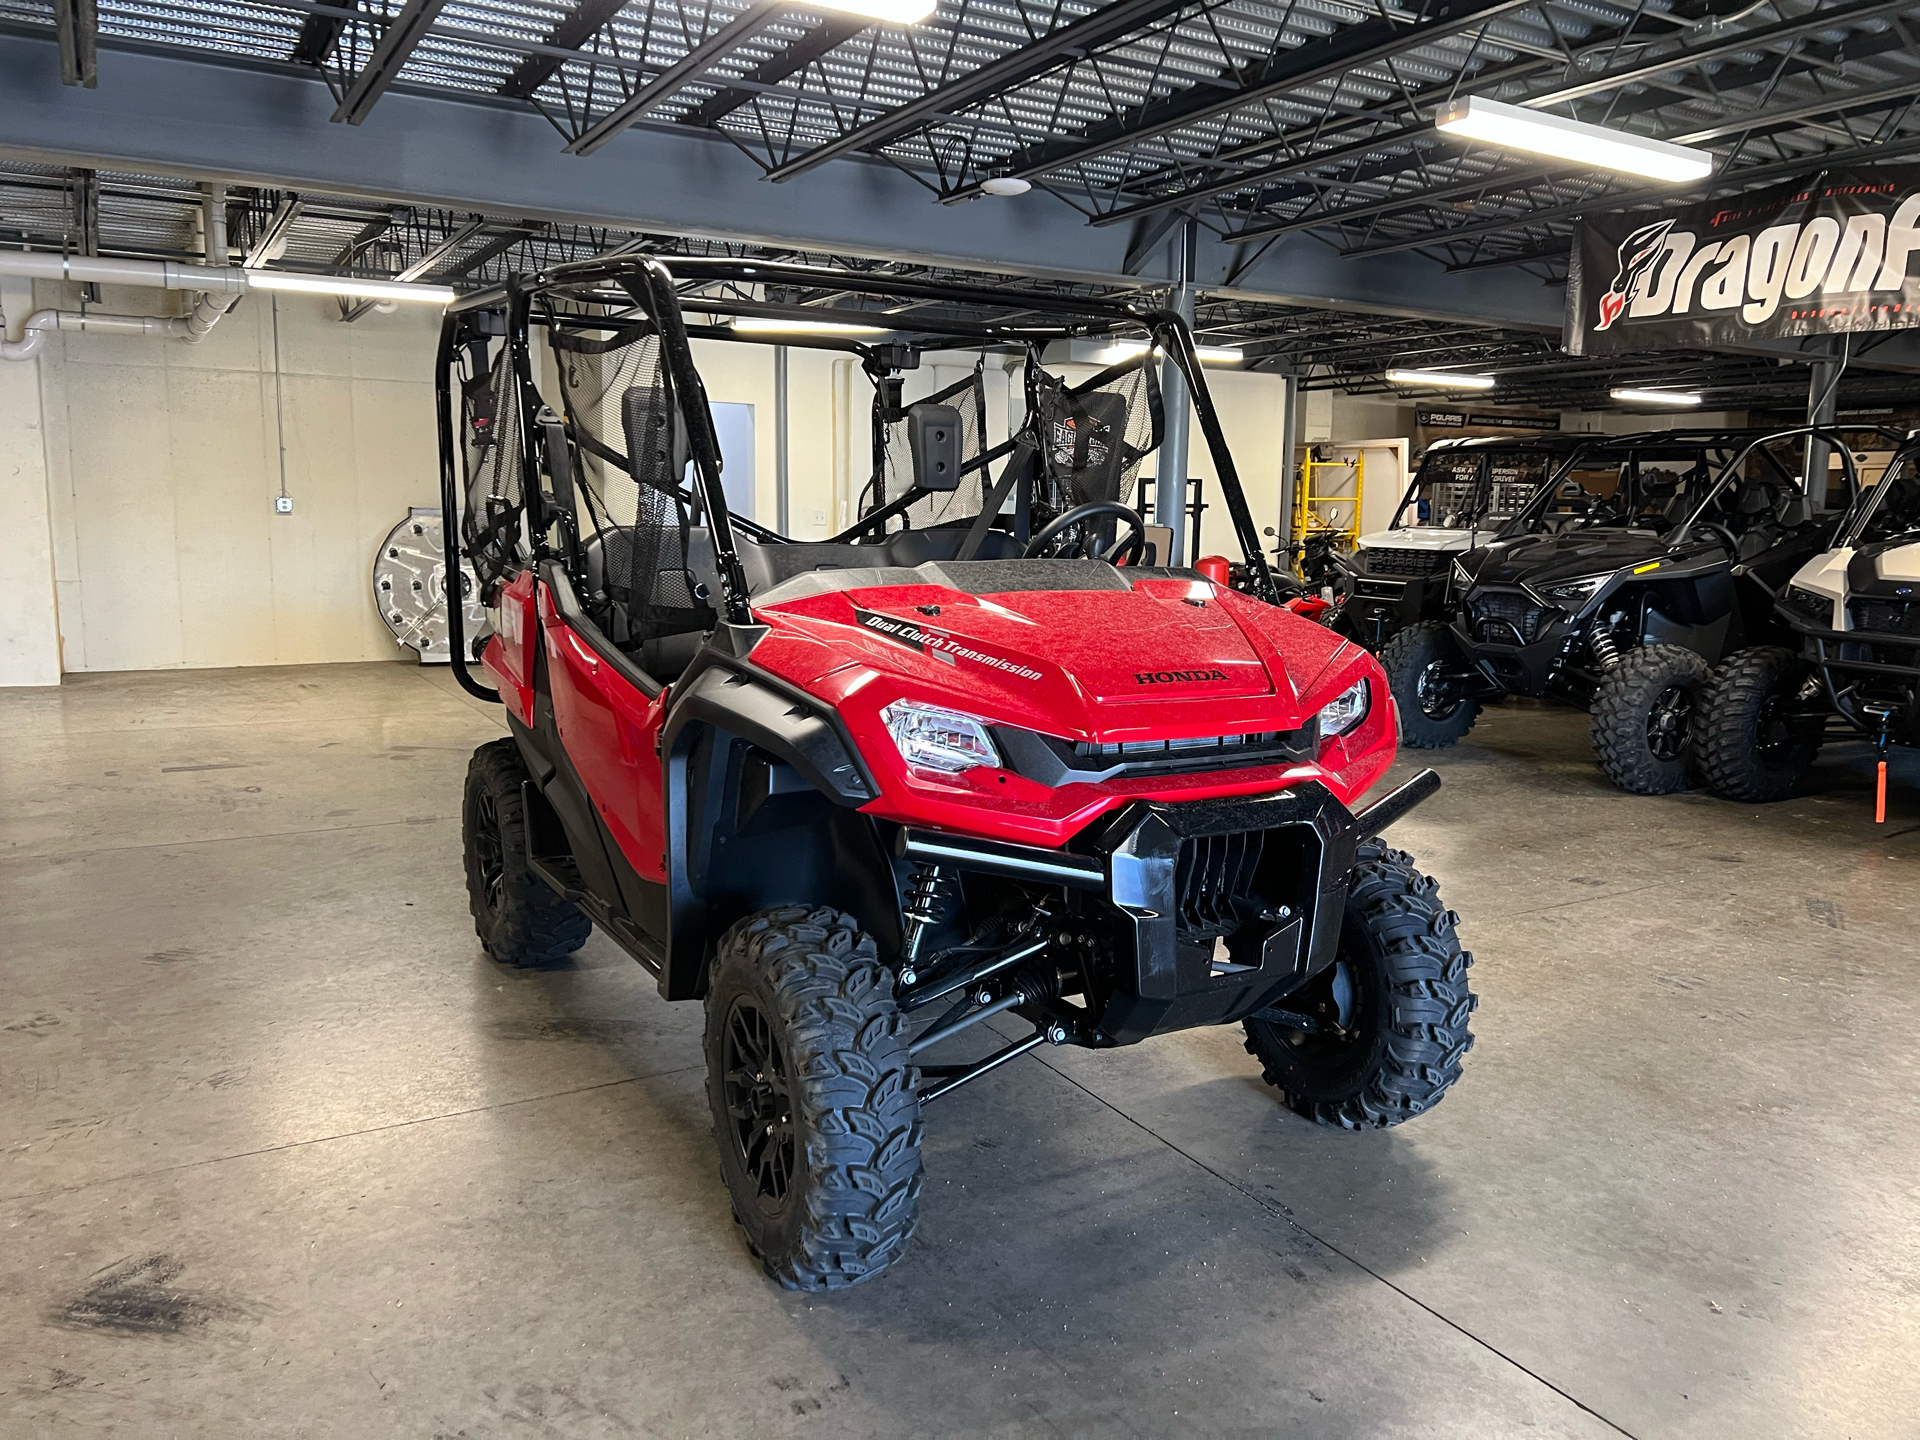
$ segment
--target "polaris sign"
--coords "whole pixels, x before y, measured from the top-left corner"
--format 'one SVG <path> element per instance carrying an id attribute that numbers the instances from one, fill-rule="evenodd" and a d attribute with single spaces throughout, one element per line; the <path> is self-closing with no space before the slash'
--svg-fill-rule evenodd
<path id="1" fill-rule="evenodd" d="M 1868 171 L 1826 171 L 1813 179 L 1720 202 L 1691 206 L 1649 223 L 1644 212 L 1602 216 L 1582 224 L 1574 247 L 1567 291 L 1566 348 L 1572 354 L 1594 355 L 1674 348 L 1717 348 L 1752 340 L 1891 330 L 1920 325 L 1920 277 L 1911 273 L 1920 259 L 1920 168 L 1890 167 Z"/>

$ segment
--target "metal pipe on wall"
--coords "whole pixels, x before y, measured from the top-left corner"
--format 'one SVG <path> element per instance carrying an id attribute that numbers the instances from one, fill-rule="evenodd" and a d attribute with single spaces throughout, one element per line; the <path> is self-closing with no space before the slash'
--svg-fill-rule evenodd
<path id="1" fill-rule="evenodd" d="M 180 317 L 133 316 L 42 309 L 26 320 L 19 341 L 0 340 L 0 360 L 24 361 L 35 357 L 52 331 L 98 331 L 197 341 L 246 293 L 249 283 L 245 269 L 223 265 L 187 265 L 170 261 L 144 261 L 56 254 L 0 251 L 0 273 L 67 283 L 92 283 L 204 292 L 190 313 Z M 224 237 L 224 217 L 219 227 Z"/>

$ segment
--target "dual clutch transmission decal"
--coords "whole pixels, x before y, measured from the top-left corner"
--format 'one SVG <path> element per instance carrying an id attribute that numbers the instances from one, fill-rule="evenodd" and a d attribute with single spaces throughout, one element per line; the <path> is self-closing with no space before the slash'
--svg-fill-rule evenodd
<path id="1" fill-rule="evenodd" d="M 856 621 L 861 627 L 907 647 L 924 653 L 950 664 L 965 660 L 1029 681 L 1042 680 L 1042 673 L 1022 663 L 975 649 L 948 633 L 922 626 L 906 620 L 855 607 Z"/>

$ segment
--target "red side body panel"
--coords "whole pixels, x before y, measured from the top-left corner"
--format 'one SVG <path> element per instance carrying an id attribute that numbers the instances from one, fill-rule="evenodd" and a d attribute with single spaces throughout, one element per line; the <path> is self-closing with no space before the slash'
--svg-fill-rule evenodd
<path id="1" fill-rule="evenodd" d="M 500 631 L 483 650 L 480 663 L 493 675 L 505 707 L 521 723 L 531 729 L 533 722 L 533 678 L 537 639 L 534 597 L 535 581 L 532 571 L 521 571 L 501 592 L 498 603 Z"/>
<path id="2" fill-rule="evenodd" d="M 541 586 L 538 611 L 545 638 L 556 728 L 589 796 L 627 860 L 642 878 L 662 884 L 666 879 L 662 769 L 656 749 L 669 695 L 665 690 L 650 698 L 605 663 L 554 611 L 549 593 Z"/>

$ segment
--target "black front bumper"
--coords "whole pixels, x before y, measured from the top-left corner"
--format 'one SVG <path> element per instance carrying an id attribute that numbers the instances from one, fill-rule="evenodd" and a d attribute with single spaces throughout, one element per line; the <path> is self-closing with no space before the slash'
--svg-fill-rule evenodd
<path id="1" fill-rule="evenodd" d="M 1474 590 L 1460 607 L 1451 629 L 1461 653 L 1495 689 L 1511 694 L 1537 696 L 1546 692 L 1565 655 L 1569 638 L 1576 633 L 1567 614 L 1516 588 L 1487 588 Z M 1488 595 L 1519 602 L 1506 608 L 1525 612 L 1519 623 L 1483 617 L 1473 602 Z"/>
<path id="2" fill-rule="evenodd" d="M 1776 614 L 1801 638 L 1804 658 L 1817 670 L 1840 716 L 1870 738 L 1883 732 L 1895 743 L 1920 746 L 1920 637 L 1876 630 L 1835 630 L 1816 624 L 1783 602 L 1776 604 Z M 1884 707 L 1871 713 L 1863 703 Z"/>
<path id="3" fill-rule="evenodd" d="M 1107 963 L 1087 974 L 1089 1043 L 1126 1045 L 1159 1033 L 1237 1021 L 1294 991 L 1336 958 L 1358 848 L 1439 790 L 1439 776 L 1428 769 L 1355 814 L 1317 781 L 1274 794 L 1179 803 L 1144 801 L 1125 807 L 1059 851 L 922 830 L 902 830 L 897 851 L 905 860 L 1063 888 L 1073 897 L 1060 917 L 1063 945 L 1075 934 L 1104 933 Z"/>
<path id="4" fill-rule="evenodd" d="M 1121 811 L 1093 837 L 1087 852 L 1103 864 L 1115 964 L 1114 987 L 1101 1009 L 1098 1030 L 1111 1043 L 1126 1044 L 1160 1033 L 1235 1021 L 1297 988 L 1334 959 L 1361 828 L 1354 815 L 1320 784 L 1313 783 L 1276 794 L 1175 804 L 1142 801 Z"/>

